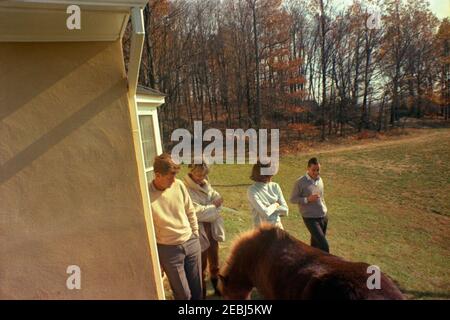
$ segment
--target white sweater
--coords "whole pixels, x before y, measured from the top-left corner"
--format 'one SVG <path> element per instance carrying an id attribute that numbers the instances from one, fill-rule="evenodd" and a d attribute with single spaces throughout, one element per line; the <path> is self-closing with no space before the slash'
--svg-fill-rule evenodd
<path id="1" fill-rule="evenodd" d="M 247 196 L 251 207 L 255 226 L 259 226 L 263 222 L 268 222 L 282 227 L 280 216 L 288 215 L 289 208 L 285 200 L 280 186 L 274 182 L 265 183 L 261 182 L 257 182 L 248 188 Z M 281 204 L 278 207 L 276 203 Z"/>
<path id="2" fill-rule="evenodd" d="M 158 190 L 154 185 L 152 181 L 149 186 L 152 213 L 156 234 L 156 239 L 158 244 L 171 245 L 178 245 L 183 243 L 189 239 L 193 233 L 198 235 L 198 225 L 194 206 L 189 195 L 188 191 L 182 181 L 175 179 L 175 182 L 168 188 L 163 191 Z"/>

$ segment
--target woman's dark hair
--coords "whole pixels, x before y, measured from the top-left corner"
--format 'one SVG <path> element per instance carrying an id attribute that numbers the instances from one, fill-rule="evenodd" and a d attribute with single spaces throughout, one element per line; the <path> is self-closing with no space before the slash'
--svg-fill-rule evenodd
<path id="1" fill-rule="evenodd" d="M 250 177 L 250 179 L 256 182 L 266 182 L 273 176 L 271 175 L 262 175 L 261 172 L 261 168 L 267 168 L 271 166 L 271 164 L 270 163 L 266 164 L 262 164 L 262 163 L 258 161 L 253 167 L 252 169 L 252 173 Z"/>

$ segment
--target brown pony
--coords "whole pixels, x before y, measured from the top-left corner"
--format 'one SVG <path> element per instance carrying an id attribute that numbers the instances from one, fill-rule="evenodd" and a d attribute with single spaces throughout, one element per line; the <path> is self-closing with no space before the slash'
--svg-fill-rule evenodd
<path id="1" fill-rule="evenodd" d="M 367 273 L 368 264 L 349 262 L 307 245 L 293 237 L 283 230 L 269 225 L 264 225 L 259 228 L 243 234 L 234 244 L 227 260 L 219 275 L 219 287 L 225 299 L 249 299 L 252 288 L 256 287 L 261 295 L 266 299 L 318 299 L 322 300 L 339 299 L 404 299 L 403 295 L 394 283 L 385 275 L 381 273 L 380 289 L 368 289 L 367 280 L 371 273 Z"/>

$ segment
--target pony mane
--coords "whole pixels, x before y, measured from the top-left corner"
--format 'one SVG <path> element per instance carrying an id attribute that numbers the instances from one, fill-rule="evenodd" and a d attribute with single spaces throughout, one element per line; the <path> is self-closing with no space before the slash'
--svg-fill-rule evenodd
<path id="1" fill-rule="evenodd" d="M 287 238 L 291 238 L 293 240 L 297 240 L 290 236 L 287 232 L 269 223 L 263 222 L 259 227 L 245 232 L 240 234 L 232 243 L 230 253 L 227 258 L 221 270 L 221 275 L 225 277 L 229 274 L 231 262 L 237 259 L 239 255 L 246 254 L 246 252 L 252 249 L 252 245 L 256 245 L 258 249 L 262 249 L 276 242 Z"/>

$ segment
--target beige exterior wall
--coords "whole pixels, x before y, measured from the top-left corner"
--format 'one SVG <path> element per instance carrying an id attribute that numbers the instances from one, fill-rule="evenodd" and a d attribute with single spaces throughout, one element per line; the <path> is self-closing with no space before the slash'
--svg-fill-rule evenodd
<path id="1" fill-rule="evenodd" d="M 156 299 L 156 286 L 144 216 L 128 108 L 127 87 L 120 42 L 73 43 L 0 43 L 0 266 L 0 299 Z M 78 265 L 81 269 L 81 290 L 67 290 L 66 285 L 67 275 L 66 270 L 69 265 Z"/>

